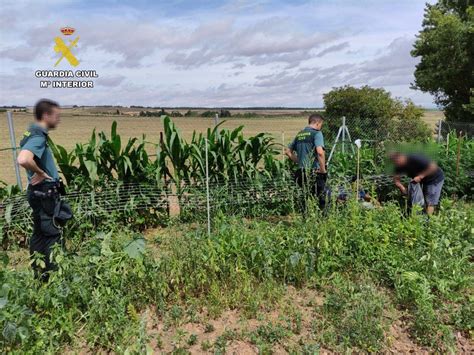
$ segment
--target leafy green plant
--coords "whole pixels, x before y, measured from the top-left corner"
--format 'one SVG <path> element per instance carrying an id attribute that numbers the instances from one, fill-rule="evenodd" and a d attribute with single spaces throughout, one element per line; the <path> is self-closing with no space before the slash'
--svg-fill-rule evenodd
<path id="1" fill-rule="evenodd" d="M 446 351 L 452 344 L 452 334 L 456 331 L 468 331 L 471 323 L 444 305 L 450 304 L 467 310 L 469 288 L 473 281 L 471 259 L 473 236 L 474 209 L 469 204 L 456 204 L 446 201 L 440 214 L 431 218 L 429 222 L 421 215 L 403 217 L 399 207 L 390 204 L 381 209 L 363 210 L 353 201 L 343 208 L 334 208 L 324 216 L 314 210 L 305 217 L 279 221 L 264 219 L 249 220 L 221 215 L 214 223 L 212 235 L 196 224 L 178 238 L 164 235 L 157 251 L 143 237 L 120 226 L 109 225 L 110 230 L 82 239 L 68 241 L 69 248 L 80 240 L 80 247 L 68 254 L 56 253 L 54 257 L 60 269 L 51 276 L 47 287 L 40 285 L 29 268 L 14 269 L 6 256 L 1 256 L 0 281 L 0 347 L 3 352 L 16 352 L 26 349 L 36 352 L 46 352 L 75 346 L 77 339 L 91 350 L 123 351 L 127 349 L 146 349 L 147 336 L 143 326 L 143 312 L 155 304 L 157 314 L 166 314 L 165 318 L 180 323 L 187 317 L 189 305 L 204 307 L 214 316 L 226 309 L 242 309 L 254 316 L 259 309 L 267 307 L 285 294 L 286 285 L 318 287 L 327 293 L 316 328 L 325 326 L 328 332 L 319 338 L 322 347 L 336 350 L 383 351 L 385 346 L 386 311 L 391 308 L 404 310 L 411 334 L 414 340 L 435 350 Z M 257 327 L 252 337 L 261 350 L 269 351 L 274 344 L 283 342 L 296 327 L 273 323 Z M 225 348 L 229 338 L 223 336 L 214 346 L 216 350 Z M 189 336 L 180 337 L 180 349 L 190 340 Z M 211 345 L 202 343 L 204 349 Z"/>
<path id="2" fill-rule="evenodd" d="M 342 345 L 347 348 L 356 348 L 366 351 L 373 352 L 381 350 L 384 345 L 385 332 L 388 328 L 388 322 L 387 313 L 391 311 L 387 309 L 388 297 L 378 290 L 370 280 L 356 280 L 355 282 L 339 276 L 334 278 L 331 283 L 324 304 L 320 309 L 324 317 L 324 322 L 317 323 L 315 327 L 315 332 L 323 339 L 334 345 Z"/>
<path id="3" fill-rule="evenodd" d="M 117 132 L 117 123 L 113 122 L 111 129 L 110 139 L 103 131 L 97 135 L 94 130 L 88 143 L 86 144 L 77 144 L 74 150 L 67 152 L 64 147 L 57 145 L 50 141 L 50 145 L 62 174 L 71 188 L 82 188 L 117 180 L 125 182 L 140 181 L 147 181 L 147 173 L 151 163 L 145 148 L 144 136 L 140 141 L 136 138 L 130 138 L 123 148 L 121 136 Z"/>
<path id="4" fill-rule="evenodd" d="M 325 113 L 327 124 L 325 130 L 330 138 L 334 138 L 341 124 L 341 117 L 345 116 L 347 125 L 354 139 L 374 140 L 378 142 L 388 140 L 399 141 L 427 140 L 430 136 L 430 131 L 428 127 L 422 120 L 423 110 L 408 99 L 406 103 L 396 98 L 392 98 L 390 93 L 383 89 L 366 86 L 359 88 L 347 86 L 332 89 L 324 95 Z"/>

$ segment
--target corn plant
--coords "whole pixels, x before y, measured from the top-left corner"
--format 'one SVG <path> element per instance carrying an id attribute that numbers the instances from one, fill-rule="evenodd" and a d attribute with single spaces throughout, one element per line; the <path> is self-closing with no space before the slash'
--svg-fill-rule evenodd
<path id="1" fill-rule="evenodd" d="M 50 145 L 59 167 L 66 180 L 69 185 L 75 185 L 79 187 L 86 185 L 96 185 L 99 181 L 104 182 L 115 180 L 126 182 L 146 180 L 150 169 L 151 163 L 145 148 L 144 136 L 140 139 L 136 138 L 130 138 L 124 147 L 120 136 L 117 132 L 117 124 L 115 121 L 112 125 L 110 139 L 103 131 L 98 134 L 94 130 L 88 142 L 84 144 L 80 143 L 76 144 L 75 148 L 69 152 L 63 147 L 50 142 Z"/>
<path id="2" fill-rule="evenodd" d="M 245 138 L 242 133 L 243 125 L 233 130 L 220 129 L 221 124 L 212 129 L 208 129 L 205 135 L 201 133 L 194 132 L 190 142 L 186 142 L 182 137 L 172 121 L 167 116 L 164 120 L 164 139 L 161 145 L 157 160 L 164 177 L 168 177 L 180 187 L 184 182 L 192 184 L 204 181 L 206 174 L 205 156 L 207 141 L 209 174 L 210 180 L 214 182 L 238 181 L 244 179 L 252 179 L 262 174 L 267 176 L 276 173 L 282 173 L 284 165 L 276 162 L 276 156 L 277 152 L 272 138 L 265 133 L 261 133 L 253 137 Z M 267 168 L 273 169 L 269 172 Z"/>

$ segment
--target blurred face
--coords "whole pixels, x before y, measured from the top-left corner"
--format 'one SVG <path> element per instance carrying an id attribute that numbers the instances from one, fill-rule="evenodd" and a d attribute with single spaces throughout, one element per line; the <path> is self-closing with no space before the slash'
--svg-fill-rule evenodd
<path id="1" fill-rule="evenodd" d="M 395 166 L 400 167 L 405 165 L 407 161 L 407 156 L 402 154 L 396 154 L 398 155 L 393 155 L 390 157 Z"/>
<path id="2" fill-rule="evenodd" d="M 51 113 L 47 113 L 43 114 L 43 116 L 42 121 L 47 125 L 45 126 L 49 129 L 55 129 L 58 125 L 60 122 L 60 109 L 57 107 L 53 107 L 51 111 Z"/>

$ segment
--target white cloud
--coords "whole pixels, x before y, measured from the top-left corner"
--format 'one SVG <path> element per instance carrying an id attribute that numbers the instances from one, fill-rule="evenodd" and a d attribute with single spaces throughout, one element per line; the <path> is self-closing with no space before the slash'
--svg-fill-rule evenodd
<path id="1" fill-rule="evenodd" d="M 123 75 L 114 75 L 116 76 L 111 76 L 101 77 L 98 79 L 97 80 L 97 85 L 106 86 L 106 87 L 117 86 L 123 82 L 125 78 Z"/>
<path id="2" fill-rule="evenodd" d="M 342 43 L 330 46 L 326 48 L 317 54 L 317 57 L 322 57 L 330 53 L 337 52 L 350 47 L 349 43 L 347 42 L 342 42 Z"/>
<path id="3" fill-rule="evenodd" d="M 345 1 L 324 2 L 232 1 L 213 7 L 190 3 L 190 11 L 179 11 L 170 3 L 144 5 L 123 2 L 104 13 L 105 5 L 99 9 L 70 0 L 49 0 L 45 3 L 6 0 L 0 10 L 2 37 L 0 44 L 0 104 L 31 104 L 36 98 L 51 95 L 68 104 L 92 104 L 111 103 L 150 105 L 266 106 L 321 106 L 323 93 L 335 86 L 367 84 L 393 90 L 396 95 L 415 98 L 419 104 L 431 105 L 431 97 L 409 90 L 416 61 L 409 54 L 416 33 L 422 22 L 423 4 L 405 0 L 398 2 L 369 0 L 362 9 L 359 2 Z M 80 39 L 74 51 L 81 63 L 81 68 L 98 70 L 99 77 L 93 90 L 42 90 L 33 74 L 35 69 L 52 69 L 57 55 L 53 50 L 53 40 L 63 25 L 74 26 Z M 166 17 L 160 8 L 167 6 Z M 393 21 L 393 17 L 406 19 Z M 68 63 L 61 63 L 63 70 Z"/>

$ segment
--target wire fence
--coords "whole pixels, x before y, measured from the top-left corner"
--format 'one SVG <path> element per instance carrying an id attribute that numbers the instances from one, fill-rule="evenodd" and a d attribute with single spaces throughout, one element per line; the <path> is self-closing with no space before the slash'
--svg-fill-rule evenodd
<path id="1" fill-rule="evenodd" d="M 436 126 L 437 137 L 437 141 L 440 142 L 449 140 L 449 136 L 453 134 L 457 136 L 461 135 L 469 139 L 474 139 L 474 123 L 468 122 L 451 122 L 440 120 Z"/>
<path id="2" fill-rule="evenodd" d="M 171 184 L 164 186 L 160 184 L 123 183 L 119 182 L 111 183 L 106 186 L 86 191 L 75 191 L 68 194 L 65 198 L 73 208 L 75 217 L 73 223 L 82 223 L 91 218 L 96 219 L 105 216 L 123 216 L 141 211 L 147 211 L 160 218 L 167 219 L 171 217 L 192 218 L 214 217 L 218 212 L 224 212 L 228 214 L 243 214 L 262 209 L 282 212 L 299 211 L 308 195 L 291 179 L 280 178 L 276 179 L 265 178 L 257 180 L 245 180 L 237 182 L 214 182 L 206 184 L 187 186 L 178 186 Z M 0 229 L 5 234 L 9 231 L 22 231 L 26 235 L 32 224 L 31 210 L 25 193 L 5 199 L 0 205 Z M 342 190 L 346 193 L 352 189 L 350 177 L 333 179 L 328 183 L 325 193 L 328 199 L 337 198 L 338 193 Z M 363 185 L 367 190 L 371 186 L 382 187 L 392 185 L 392 178 L 387 175 L 364 176 Z M 211 218 L 207 222 L 210 229 Z"/>
<path id="3" fill-rule="evenodd" d="M 288 174 L 277 178 L 260 177 L 250 180 L 244 179 L 228 181 L 218 181 L 215 176 L 209 177 L 208 142 L 206 138 L 206 177 L 203 181 L 182 182 L 178 185 L 169 181 L 153 182 L 125 182 L 117 181 L 84 190 L 70 192 L 66 198 L 73 208 L 75 219 L 67 228 L 74 228 L 85 221 L 94 221 L 91 226 L 111 216 L 121 219 L 131 218 L 138 213 L 151 216 L 156 220 L 166 220 L 173 217 L 207 220 L 208 233 L 211 233 L 211 221 L 220 211 L 228 214 L 253 215 L 270 211 L 287 214 L 292 211 L 301 211 L 308 196 L 308 189 L 301 189 Z M 376 196 L 380 196 L 383 189 L 393 188 L 392 176 L 386 174 L 366 175 L 362 172 L 363 180 L 357 179 L 357 187 L 352 184 L 353 177 L 345 175 L 351 171 L 347 166 L 353 167 L 357 151 L 357 177 L 359 177 L 359 148 L 353 143 L 358 140 L 364 141 L 364 148 L 373 147 L 370 156 L 375 157 L 386 150 L 390 144 L 399 144 L 411 140 L 420 141 L 429 137 L 435 138 L 435 145 L 439 147 L 446 146 L 446 159 L 448 156 L 449 140 L 461 136 L 467 139 L 473 139 L 474 124 L 468 123 L 447 123 L 440 120 L 433 130 L 427 132 L 426 127 L 409 124 L 402 126 L 395 124 L 389 125 L 378 119 L 343 119 L 327 119 L 323 128 L 329 165 L 333 164 L 338 171 L 332 175 L 324 193 L 328 199 L 334 201 L 341 193 L 358 196 L 359 188 L 374 191 Z M 25 194 L 18 194 L 0 201 L 0 243 L 15 235 L 27 236 L 30 232 L 32 223 L 31 210 Z M 11 113 L 8 117 L 10 147 L 0 147 L 0 154 L 9 154 L 17 182 L 21 190 L 21 176 L 16 160 L 17 149 Z M 301 127 L 296 127 L 293 120 L 291 130 L 285 130 L 288 126 L 282 125 L 281 130 L 263 129 L 273 135 L 276 143 L 281 143 L 283 159 L 284 149 Z M 459 176 L 460 154 L 459 138 L 456 147 L 458 156 L 450 154 L 451 163 L 456 157 L 455 170 L 447 172 L 452 179 L 451 185 L 459 184 L 460 180 L 474 178 L 474 172 L 467 170 L 468 177 Z M 159 149 L 159 143 L 148 142 L 154 150 Z M 342 165 L 346 162 L 346 169 L 339 169 Z M 367 171 L 384 171 L 378 168 Z M 218 124 L 219 120 L 215 119 L 213 124 Z M 286 122 L 276 120 L 271 122 Z"/>
<path id="4" fill-rule="evenodd" d="M 359 139 L 371 144 L 380 144 L 384 142 L 400 142 L 419 139 L 430 136 L 439 142 L 446 141 L 450 133 L 456 132 L 456 136 L 461 133 L 469 138 L 473 138 L 474 130 L 474 123 L 448 122 L 441 120 L 433 127 L 427 130 L 409 122 L 387 124 L 386 120 L 371 118 L 359 118 L 355 119 L 347 117 L 345 121 L 341 118 L 327 118 L 323 130 L 327 150 L 330 150 L 335 143 L 340 144 L 343 151 L 347 148 L 351 149 L 347 142 Z M 302 116 L 298 118 L 255 118 L 251 120 L 244 120 L 231 118 L 223 124 L 222 128 L 234 128 L 245 123 L 244 133 L 251 134 L 265 132 L 271 135 L 276 143 L 286 146 L 291 142 L 297 132 L 304 127 L 306 118 Z M 16 175 L 16 168 L 13 162 L 15 151 L 19 148 L 12 144 L 12 139 L 20 139 L 14 134 L 8 135 L 9 129 L 4 129 L 0 134 L 1 139 L 0 146 L 0 161 L 3 167 L 0 179 L 8 183 L 18 182 Z M 206 119 L 194 117 L 190 118 L 174 118 L 186 136 L 191 136 L 192 130 L 203 131 L 223 120 L 214 118 Z M 143 132 L 163 132 L 163 127 L 160 118 L 148 119 L 150 118 L 133 117 L 137 124 L 144 124 Z M 83 136 L 79 137 L 75 132 L 67 132 L 68 145 L 83 141 Z M 148 138 L 149 155 L 154 157 L 159 141 L 154 142 Z M 346 128 L 338 138 L 341 127 Z M 193 122 L 197 122 L 194 126 Z"/>
<path id="5" fill-rule="evenodd" d="M 382 119 L 372 118 L 363 119 L 359 118 L 355 119 L 343 118 L 330 118 L 326 119 L 323 130 L 327 153 L 327 160 L 329 165 L 333 163 L 332 159 L 335 152 L 349 153 L 353 154 L 355 150 L 353 142 L 360 139 L 368 146 L 374 146 L 374 155 L 378 155 L 377 147 L 382 147 L 385 151 L 388 144 L 395 144 L 411 140 L 420 140 L 424 137 L 431 136 L 439 143 L 449 141 L 450 136 L 462 134 L 469 139 L 473 139 L 474 129 L 474 123 L 468 123 L 439 121 L 433 129 L 426 131 L 426 127 L 421 127 L 405 122 L 401 125 L 397 122 L 389 124 Z M 0 155 L 3 168 L 0 181 L 7 175 L 16 177 L 16 181 L 20 188 L 25 178 L 16 163 L 16 153 L 18 149 L 15 136 L 12 116 L 9 111 L 7 117 L 10 139 L 10 147 L 0 147 Z M 265 118 L 261 119 L 267 123 L 263 130 L 271 134 L 277 143 L 281 143 L 281 158 L 285 159 L 284 149 L 291 141 L 298 130 L 302 128 L 295 119 L 287 120 L 281 118 L 269 119 Z M 219 124 L 220 120 L 216 118 L 207 119 L 211 126 Z M 147 142 L 147 143 L 155 153 L 159 143 Z M 161 120 L 157 119 L 157 130 L 162 132 Z M 275 125 L 281 126 L 281 130 L 275 130 Z M 7 145 L 7 140 L 2 140 L 2 145 Z M 235 121 L 228 121 L 235 126 Z M 196 118 L 185 118 L 190 121 Z M 150 158 L 157 154 L 149 154 Z"/>

